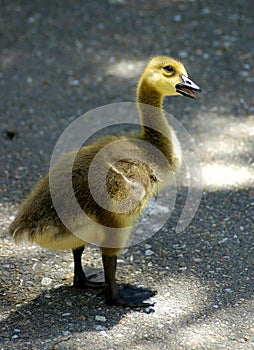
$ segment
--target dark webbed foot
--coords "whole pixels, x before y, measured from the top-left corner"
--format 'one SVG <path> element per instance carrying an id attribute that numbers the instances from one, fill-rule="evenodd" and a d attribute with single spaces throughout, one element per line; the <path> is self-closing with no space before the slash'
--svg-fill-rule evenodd
<path id="1" fill-rule="evenodd" d="M 148 289 L 133 287 L 128 285 L 124 285 L 123 287 L 118 288 L 118 289 L 117 293 L 113 296 L 106 286 L 105 295 L 106 303 L 110 305 L 120 306 L 125 307 L 136 308 L 154 306 L 155 302 L 149 302 L 148 299 L 152 297 L 157 293 Z"/>
<path id="2" fill-rule="evenodd" d="M 83 270 L 76 273 L 74 274 L 74 278 L 73 283 L 74 287 L 78 289 L 85 289 L 89 288 L 96 289 L 103 288 L 105 285 L 104 280 L 105 279 L 101 278 L 101 274 L 100 272 L 91 274 L 86 276 Z"/>

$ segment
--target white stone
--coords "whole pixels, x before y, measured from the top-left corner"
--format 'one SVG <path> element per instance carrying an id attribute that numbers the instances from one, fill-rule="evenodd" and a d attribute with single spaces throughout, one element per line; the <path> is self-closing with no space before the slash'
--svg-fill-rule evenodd
<path id="1" fill-rule="evenodd" d="M 107 318 L 104 316 L 96 315 L 95 318 L 96 321 L 105 322 L 107 321 Z"/>
<path id="2" fill-rule="evenodd" d="M 80 85 L 80 81 L 76 79 L 72 79 L 72 77 L 69 81 L 69 85 L 76 86 Z"/>
<path id="3" fill-rule="evenodd" d="M 52 283 L 52 279 L 47 277 L 45 277 L 41 280 L 41 284 L 45 286 L 47 286 L 51 284 Z"/>
<path id="4" fill-rule="evenodd" d="M 178 51 L 180 52 L 178 53 L 180 58 L 186 58 L 188 55 L 187 51 L 181 50 L 182 51 Z"/>
<path id="5" fill-rule="evenodd" d="M 182 20 L 182 16 L 178 14 L 173 17 L 173 18 L 175 22 L 180 22 Z"/>
<path id="6" fill-rule="evenodd" d="M 63 336 L 67 336 L 71 335 L 71 332 L 67 330 L 68 331 L 63 331 Z"/>
<path id="7" fill-rule="evenodd" d="M 155 253 L 151 250 L 149 249 L 145 251 L 145 255 L 148 256 L 150 256 L 154 254 Z"/>
<path id="8" fill-rule="evenodd" d="M 95 329 L 98 331 L 106 331 L 107 329 L 105 326 L 97 325 L 96 324 Z"/>

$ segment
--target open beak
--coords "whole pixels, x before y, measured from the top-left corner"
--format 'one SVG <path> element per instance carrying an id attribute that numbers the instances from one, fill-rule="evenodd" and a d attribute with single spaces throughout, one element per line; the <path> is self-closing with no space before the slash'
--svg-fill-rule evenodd
<path id="1" fill-rule="evenodd" d="M 196 99 L 196 97 L 195 92 L 198 91 L 200 92 L 201 90 L 194 82 L 184 75 L 181 75 L 182 83 L 178 83 L 175 87 L 177 92 L 185 96 L 187 96 L 191 98 Z"/>

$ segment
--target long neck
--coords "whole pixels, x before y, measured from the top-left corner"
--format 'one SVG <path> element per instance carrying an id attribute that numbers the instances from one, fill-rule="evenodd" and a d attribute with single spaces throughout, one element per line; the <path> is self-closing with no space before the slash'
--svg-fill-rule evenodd
<path id="1" fill-rule="evenodd" d="M 164 114 L 163 109 L 162 103 L 163 97 L 155 90 L 151 89 L 151 86 L 146 83 L 148 82 L 141 80 L 137 90 L 137 98 L 138 106 L 140 114 L 141 134 L 141 138 L 147 141 L 153 145 L 164 154 L 170 164 L 173 164 L 173 148 L 174 146 L 172 142 L 172 131 L 168 123 Z"/>

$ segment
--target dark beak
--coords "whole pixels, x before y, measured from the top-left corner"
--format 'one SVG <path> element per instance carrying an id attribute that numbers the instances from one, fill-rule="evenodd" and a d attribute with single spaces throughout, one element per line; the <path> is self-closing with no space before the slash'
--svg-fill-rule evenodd
<path id="1" fill-rule="evenodd" d="M 201 90 L 194 82 L 184 75 L 181 75 L 182 83 L 180 83 L 175 86 L 177 92 L 185 96 L 187 96 L 191 98 L 196 99 L 196 97 L 195 92 L 198 91 L 200 92 Z"/>

